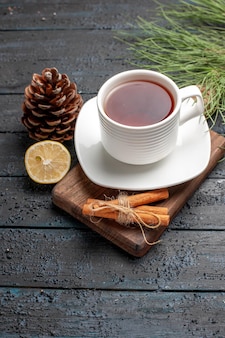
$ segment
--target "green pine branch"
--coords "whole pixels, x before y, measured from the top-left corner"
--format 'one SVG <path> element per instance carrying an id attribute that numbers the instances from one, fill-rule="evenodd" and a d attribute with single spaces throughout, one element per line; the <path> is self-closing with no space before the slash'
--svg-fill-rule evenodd
<path id="1" fill-rule="evenodd" d="M 139 17 L 136 23 L 135 29 L 130 32 L 120 32 L 119 38 L 127 44 L 129 49 L 132 53 L 133 58 L 130 62 L 141 68 L 152 69 L 164 73 L 173 79 L 180 87 L 192 84 L 197 84 L 202 91 L 205 102 L 205 116 L 211 120 L 214 125 L 219 115 L 222 117 L 222 122 L 225 123 L 225 44 L 224 35 L 225 31 L 223 22 L 225 14 L 225 1 L 219 0 L 215 1 L 207 0 L 193 0 L 191 4 L 181 0 L 178 5 L 167 7 L 159 5 L 159 16 L 156 22 L 149 21 Z"/>

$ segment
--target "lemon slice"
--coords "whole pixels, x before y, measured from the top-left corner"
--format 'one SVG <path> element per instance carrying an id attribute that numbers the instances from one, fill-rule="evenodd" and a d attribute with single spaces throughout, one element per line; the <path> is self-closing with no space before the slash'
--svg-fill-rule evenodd
<path id="1" fill-rule="evenodd" d="M 69 152 L 66 147 L 59 142 L 55 141 L 48 140 L 44 140 L 34 144 L 28 148 L 25 154 L 25 166 L 28 174 L 32 180 L 38 183 L 45 184 L 51 184 L 56 183 L 62 179 L 70 169 L 71 161 L 71 156 Z"/>

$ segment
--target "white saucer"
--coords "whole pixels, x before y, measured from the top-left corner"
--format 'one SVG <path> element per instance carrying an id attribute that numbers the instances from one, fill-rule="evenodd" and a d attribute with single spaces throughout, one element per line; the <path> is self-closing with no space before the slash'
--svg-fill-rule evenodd
<path id="1" fill-rule="evenodd" d="M 93 182 L 101 186 L 115 189 L 141 191 L 173 186 L 189 180 L 197 176 L 207 167 L 210 157 L 211 143 L 208 125 L 204 116 L 194 118 L 183 125 L 179 129 L 177 145 L 174 151 L 166 158 L 156 163 L 147 165 L 131 165 L 120 162 L 111 157 L 104 149 L 101 142 L 98 113 L 96 103 L 96 96 L 84 104 L 78 116 L 75 132 L 75 147 L 78 159 L 83 170 L 88 178 Z M 193 103 L 189 101 L 183 104 L 189 105 Z"/>

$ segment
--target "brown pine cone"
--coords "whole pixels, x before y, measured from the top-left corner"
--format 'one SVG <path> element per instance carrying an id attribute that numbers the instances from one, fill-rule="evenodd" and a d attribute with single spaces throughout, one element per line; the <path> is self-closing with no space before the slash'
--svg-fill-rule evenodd
<path id="1" fill-rule="evenodd" d="M 83 100 L 80 94 L 77 93 L 77 87 L 75 83 L 71 83 L 67 75 L 65 74 L 60 74 L 56 68 L 45 68 L 41 75 L 37 74 L 33 74 L 31 84 L 25 88 L 25 99 L 22 106 L 22 109 L 24 113 L 21 120 L 29 132 L 29 136 L 37 141 L 49 139 L 61 142 L 72 139 L 74 135 L 75 123 L 79 112 L 83 104 Z"/>

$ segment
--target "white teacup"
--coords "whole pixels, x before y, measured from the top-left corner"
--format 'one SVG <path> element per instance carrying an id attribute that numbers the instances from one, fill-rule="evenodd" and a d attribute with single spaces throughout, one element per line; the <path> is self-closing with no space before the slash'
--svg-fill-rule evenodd
<path id="1" fill-rule="evenodd" d="M 164 158 L 172 152 L 176 145 L 179 126 L 194 117 L 199 116 L 204 113 L 204 107 L 202 95 L 198 87 L 194 85 L 185 87 L 181 89 L 168 77 L 160 73 L 149 70 L 138 69 L 136 70 L 130 70 L 117 74 L 106 81 L 99 90 L 97 97 L 97 103 L 100 122 L 101 140 L 104 148 L 111 156 L 120 161 L 134 165 L 140 165 L 154 163 Z M 140 102 L 146 102 L 145 109 L 154 105 L 154 109 L 147 114 L 153 114 L 156 110 L 162 120 L 150 122 L 143 120 Z M 122 117 L 124 110 L 128 114 L 130 108 L 134 117 L 130 124 L 129 118 L 125 123 Z M 180 113 L 182 104 L 188 98 L 192 99 L 193 104 L 186 109 L 184 104 L 181 115 Z M 160 115 L 165 108 L 164 117 Z M 134 85 L 139 85 L 139 92 Z M 138 104 L 138 97 L 139 93 L 141 98 Z M 139 126 L 138 124 L 139 116 L 141 121 Z M 128 101 L 129 108 L 125 107 Z M 116 100 L 119 99 L 118 108 Z M 124 106 L 122 109 L 120 113 L 119 109 Z M 125 94 L 129 94 L 126 99 Z M 111 109 L 111 114 L 107 111 Z M 149 88 L 147 86 L 154 86 Z"/>

